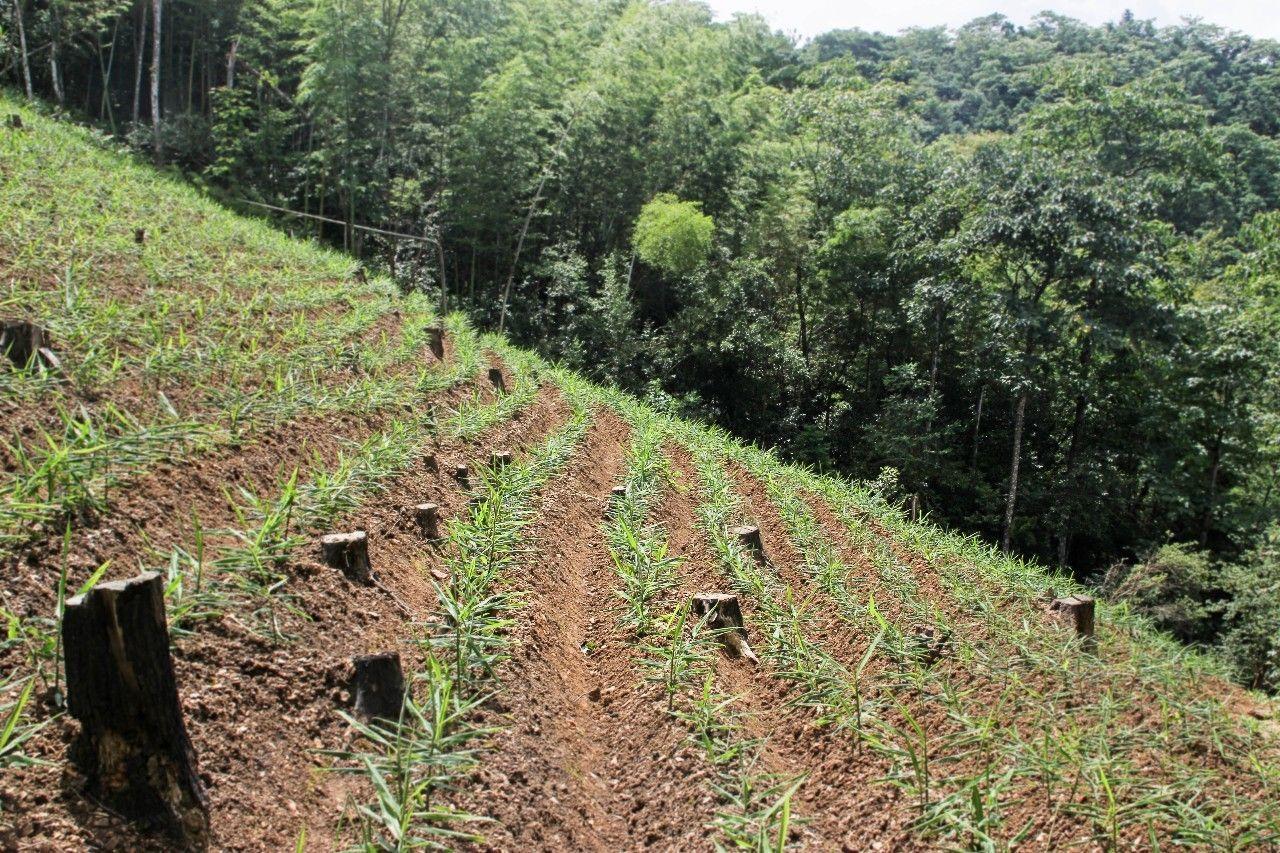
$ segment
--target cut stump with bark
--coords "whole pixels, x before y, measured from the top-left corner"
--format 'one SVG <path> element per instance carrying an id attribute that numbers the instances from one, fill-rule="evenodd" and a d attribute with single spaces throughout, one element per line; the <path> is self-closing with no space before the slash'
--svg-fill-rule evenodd
<path id="1" fill-rule="evenodd" d="M 69 710 L 82 727 L 70 750 L 70 759 L 85 774 L 87 794 L 127 817 L 167 831 L 184 850 L 205 850 L 209 843 L 209 802 L 198 772 L 197 759 L 183 721 L 172 660 L 165 613 L 163 580 L 157 573 L 146 573 L 127 580 L 101 583 L 86 594 L 67 601 L 62 628 Z"/>
<path id="2" fill-rule="evenodd" d="M 764 556 L 764 550 L 759 527 L 752 525 L 745 525 L 733 528 L 732 532 L 743 549 L 756 556 Z"/>
<path id="3" fill-rule="evenodd" d="M 462 488 L 467 489 L 471 488 L 471 472 L 466 465 L 455 465 L 453 469 L 453 478 L 462 484 Z"/>
<path id="4" fill-rule="evenodd" d="M 492 453 L 490 457 L 490 467 L 495 470 L 503 468 L 511 464 L 513 460 L 513 456 L 510 451 L 500 450 Z"/>
<path id="5" fill-rule="evenodd" d="M 372 572 L 368 552 L 367 534 L 363 531 L 327 534 L 321 537 L 321 543 L 323 559 L 329 565 L 342 571 L 352 580 L 366 585 L 372 583 Z"/>
<path id="6" fill-rule="evenodd" d="M 1065 624 L 1074 629 L 1076 635 L 1083 640 L 1087 648 L 1096 648 L 1095 623 L 1095 603 L 1092 597 L 1084 595 L 1073 595 L 1053 599 L 1048 611 Z"/>
<path id="7" fill-rule="evenodd" d="M 723 631 L 720 637 L 723 643 L 735 653 L 755 663 L 760 662 L 747 643 L 744 621 L 739 600 L 736 595 L 717 593 L 696 593 L 692 599 L 692 609 L 694 614 L 705 621 L 706 625 L 710 628 Z"/>
<path id="8" fill-rule="evenodd" d="M 426 455 L 423 460 L 423 465 L 425 469 L 433 473 L 437 473 L 439 469 L 437 459 L 434 453 Z"/>
<path id="9" fill-rule="evenodd" d="M 425 330 L 430 351 L 437 360 L 443 360 L 444 356 L 444 329 L 440 326 L 428 326 Z"/>
<path id="10" fill-rule="evenodd" d="M 61 369 L 60 361 L 52 349 L 49 333 L 42 327 L 35 323 L 25 320 L 5 320 L 0 325 L 0 349 L 16 367 L 24 369 L 37 362 L 51 370 Z"/>
<path id="11" fill-rule="evenodd" d="M 505 380 L 501 369 L 495 367 L 491 367 L 488 372 L 489 379 L 499 394 L 506 394 Z"/>
<path id="12" fill-rule="evenodd" d="M 434 503 L 425 503 L 415 506 L 415 519 L 423 534 L 429 539 L 434 540 L 439 538 L 439 506 Z"/>
<path id="13" fill-rule="evenodd" d="M 23 122 L 21 116 L 18 114 L 14 113 L 7 116 L 7 126 L 11 129 L 19 130 L 23 129 Z"/>
<path id="14" fill-rule="evenodd" d="M 139 245 L 145 244 L 146 238 L 146 229 L 140 227 L 134 229 L 134 235 L 135 243 Z"/>
<path id="15" fill-rule="evenodd" d="M 393 651 L 353 658 L 354 671 L 351 684 L 353 707 L 356 715 L 366 719 L 379 718 L 392 721 L 399 720 L 405 695 L 405 685 L 399 653 Z"/>

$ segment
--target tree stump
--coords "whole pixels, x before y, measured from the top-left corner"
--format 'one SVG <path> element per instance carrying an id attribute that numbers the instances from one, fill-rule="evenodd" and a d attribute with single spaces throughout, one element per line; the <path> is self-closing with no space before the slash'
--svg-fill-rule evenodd
<path id="1" fill-rule="evenodd" d="M 438 326 L 429 326 L 424 330 L 427 336 L 429 349 L 434 357 L 438 360 L 443 360 L 444 356 L 444 328 Z"/>
<path id="2" fill-rule="evenodd" d="M 950 633 L 931 625 L 919 624 L 912 627 L 912 636 L 911 653 L 926 667 L 931 667 L 942 657 L 951 640 Z"/>
<path id="3" fill-rule="evenodd" d="M 499 394 L 506 394 L 505 380 L 501 369 L 495 367 L 491 367 L 488 372 L 489 379 Z"/>
<path id="4" fill-rule="evenodd" d="M 512 463 L 513 457 L 512 452 L 502 450 L 492 452 L 490 459 L 490 467 L 495 470 L 503 468 Z"/>
<path id="5" fill-rule="evenodd" d="M 11 129 L 19 130 L 23 129 L 23 122 L 21 116 L 16 113 L 11 113 L 7 118 L 7 126 Z"/>
<path id="6" fill-rule="evenodd" d="M 1096 648 L 1095 623 L 1095 603 L 1093 598 L 1085 595 L 1072 595 L 1054 599 L 1049 606 L 1049 612 L 1074 629 L 1077 636 L 1083 640 L 1086 648 Z"/>
<path id="7" fill-rule="evenodd" d="M 744 550 L 757 556 L 763 556 L 764 550 L 761 535 L 758 527 L 753 525 L 745 525 L 733 528 L 732 532 Z"/>
<path id="8" fill-rule="evenodd" d="M 37 359 L 54 369 L 61 365 L 52 350 L 50 337 L 47 331 L 35 323 L 25 320 L 4 321 L 0 326 L 0 351 L 6 355 L 14 365 L 20 368 L 28 368 Z"/>
<path id="9" fill-rule="evenodd" d="M 353 658 L 354 670 L 351 686 L 355 714 L 365 719 L 379 718 L 395 722 L 399 720 L 405 695 L 405 686 L 399 653 L 393 651 Z"/>
<path id="10" fill-rule="evenodd" d="M 136 244 L 141 245 L 145 244 L 146 238 L 146 229 L 139 227 L 134 229 L 134 239 Z"/>
<path id="11" fill-rule="evenodd" d="M 434 540 L 439 538 L 439 506 L 434 503 L 425 503 L 415 506 L 415 518 L 423 534 L 429 539 Z"/>
<path id="12" fill-rule="evenodd" d="M 170 652 L 161 578 L 157 573 L 145 573 L 129 580 L 102 583 L 67 602 L 62 628 L 69 711 L 82 725 L 69 756 L 85 775 L 89 795 L 130 818 L 168 831 L 186 850 L 205 850 L 209 842 L 208 800 L 198 774 L 197 759 L 184 725 Z"/>
<path id="13" fill-rule="evenodd" d="M 367 585 L 372 584 L 372 574 L 368 551 L 367 535 L 363 530 L 354 532 L 325 534 L 321 539 L 322 552 L 325 562 L 335 568 L 342 570 L 351 580 Z"/>
<path id="14" fill-rule="evenodd" d="M 723 643 L 735 653 L 755 663 L 760 662 L 747 643 L 745 626 L 739 601 L 737 595 L 716 593 L 698 593 L 693 596 L 692 607 L 694 614 L 705 621 L 706 625 L 710 628 L 723 631 L 720 637 Z"/>
<path id="15" fill-rule="evenodd" d="M 433 473 L 437 473 L 439 469 L 437 459 L 434 453 L 425 455 L 423 461 L 423 465 L 425 469 Z"/>
<path id="16" fill-rule="evenodd" d="M 470 489 L 469 472 L 468 466 L 464 464 L 455 465 L 454 478 L 461 484 L 464 489 Z"/>
<path id="17" fill-rule="evenodd" d="M 619 501 L 625 498 L 627 493 L 627 487 L 624 485 L 620 485 L 612 488 L 611 493 L 612 498 L 616 501 Z"/>

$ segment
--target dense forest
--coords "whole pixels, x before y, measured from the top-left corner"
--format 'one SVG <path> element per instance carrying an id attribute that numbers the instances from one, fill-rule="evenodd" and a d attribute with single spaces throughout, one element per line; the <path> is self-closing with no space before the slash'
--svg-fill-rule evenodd
<path id="1" fill-rule="evenodd" d="M 403 284 L 588 374 L 817 466 L 871 479 L 910 509 L 1070 571 L 1133 603 L 1186 641 L 1224 646 L 1246 684 L 1280 685 L 1280 133 L 1280 45 L 1196 22 L 1163 29 L 1129 15 L 1099 28 L 1046 12 L 1024 28 L 994 14 L 957 29 L 914 29 L 892 36 L 845 29 L 801 43 L 748 16 L 717 24 L 699 3 L 542 0 L 5 0 L 1 73 L 14 90 L 51 103 L 184 173 L 239 209 L 278 217 L 283 227 L 343 246 Z"/>

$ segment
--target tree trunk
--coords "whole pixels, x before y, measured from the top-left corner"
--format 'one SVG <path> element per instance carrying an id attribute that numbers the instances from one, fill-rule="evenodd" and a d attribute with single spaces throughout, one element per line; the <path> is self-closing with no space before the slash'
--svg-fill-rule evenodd
<path id="1" fill-rule="evenodd" d="M 971 466 L 971 470 L 976 470 L 979 446 L 979 442 L 981 423 L 986 391 L 988 386 L 984 383 L 980 390 L 980 394 L 976 409 L 976 413 L 972 444 Z"/>
<path id="2" fill-rule="evenodd" d="M 153 35 L 152 42 L 151 73 L 151 84 L 150 97 L 154 159 L 157 164 L 162 163 L 163 151 L 161 133 L 160 88 L 162 21 L 162 0 L 152 0 Z"/>
<path id="3" fill-rule="evenodd" d="M 1019 483 L 1019 472 L 1023 433 L 1028 393 L 1024 388 L 1019 395 L 1016 410 L 1009 487 L 1002 538 L 1002 550 L 1006 553 L 1010 552 L 1011 542 L 1011 533 L 1014 516 Z"/>
<path id="4" fill-rule="evenodd" d="M 806 369 L 810 368 L 810 349 L 808 329 L 806 304 L 801 271 L 798 264 L 795 272 L 797 305 L 798 311 L 800 346 Z"/>
<path id="5" fill-rule="evenodd" d="M 24 0 L 14 0 L 15 20 L 19 38 L 20 57 L 25 93 L 28 100 L 34 100 L 34 95 L 25 30 L 23 11 Z"/>
<path id="6" fill-rule="evenodd" d="M 138 28 L 135 33 L 134 81 L 132 109 L 132 123 L 136 126 L 140 119 L 142 81 L 145 61 L 145 53 L 148 15 L 148 6 L 145 0 L 140 5 Z"/>
<path id="7" fill-rule="evenodd" d="M 237 36 L 233 41 L 228 53 L 226 68 L 226 85 L 227 89 L 234 89 L 235 83 L 235 71 L 240 37 Z"/>
<path id="8" fill-rule="evenodd" d="M 1201 528 L 1199 538 L 1199 543 L 1202 548 L 1207 544 L 1209 534 L 1212 524 L 1221 465 L 1224 431 L 1220 428 L 1216 434 L 1210 453 L 1211 464 L 1209 477 L 1207 501 L 1201 519 Z"/>
<path id="9" fill-rule="evenodd" d="M 60 30 L 61 21 L 57 11 L 57 6 L 51 4 L 50 11 L 53 30 L 49 47 L 49 57 L 51 81 L 55 98 L 60 107 L 65 103 L 65 93 L 63 88 L 59 64 Z"/>
<path id="10" fill-rule="evenodd" d="M 98 584 L 90 593 L 68 600 L 62 627 L 70 714 L 81 722 L 81 731 L 70 749 L 70 757 L 85 775 L 89 794 L 128 817 L 166 828 L 187 850 L 207 849 L 209 831 L 208 800 L 198 774 L 196 756 L 184 725 L 169 647 L 162 578 L 156 573 L 147 573 L 128 580 Z"/>

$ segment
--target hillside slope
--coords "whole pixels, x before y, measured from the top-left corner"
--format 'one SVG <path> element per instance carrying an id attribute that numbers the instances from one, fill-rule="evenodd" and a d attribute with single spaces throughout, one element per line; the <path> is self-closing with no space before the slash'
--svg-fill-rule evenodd
<path id="1" fill-rule="evenodd" d="M 349 260 L 235 216 L 90 137 L 4 100 L 0 114 L 19 113 L 23 128 L 0 128 L 0 279 L 4 319 L 32 319 L 49 330 L 61 368 L 0 369 L 5 472 L 0 489 L 0 609 L 8 631 L 0 648 L 0 849 L 167 848 L 171 842 L 97 804 L 66 755 L 79 727 L 64 708 L 58 617 L 63 599 L 95 583 L 151 569 L 162 573 L 181 704 L 210 802 L 211 847 L 242 850 L 434 845 L 481 849 L 747 848 L 1150 847 L 1174 843 L 1256 850 L 1280 845 L 1280 743 L 1268 703 L 1224 683 L 1212 664 L 1158 637 L 1122 608 L 1100 605 L 1094 651 L 1045 612 L 1048 599 L 1073 591 L 1069 582 L 903 515 L 864 487 L 806 472 L 695 424 L 680 422 L 548 365 L 381 281 L 360 282 Z M 394 731 L 349 718 L 352 656 L 397 650 L 413 689 Z M 756 663 L 732 654 L 688 606 L 696 592 L 737 592 Z M 319 535 L 366 530 L 374 578 L 363 584 L 323 564 Z M 437 503 L 445 537 L 424 536 L 412 508 Z M 760 552 L 731 532 L 742 523 L 759 526 Z M 443 356 L 432 354 L 428 326 L 446 327 Z"/>

